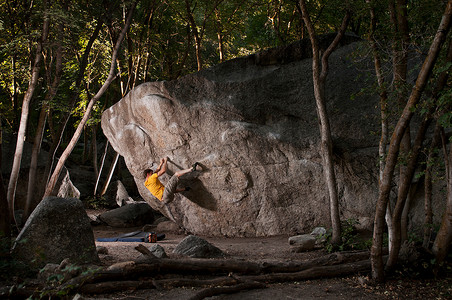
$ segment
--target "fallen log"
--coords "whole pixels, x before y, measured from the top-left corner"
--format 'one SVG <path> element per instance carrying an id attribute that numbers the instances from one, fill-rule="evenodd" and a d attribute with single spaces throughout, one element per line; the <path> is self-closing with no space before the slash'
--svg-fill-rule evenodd
<path id="1" fill-rule="evenodd" d="M 286 273 L 278 273 L 266 274 L 254 276 L 250 275 L 241 277 L 247 280 L 268 283 L 286 282 L 293 281 L 299 281 L 311 279 L 326 278 L 338 277 L 356 273 L 369 272 L 371 269 L 370 259 L 361 261 L 337 265 L 327 266 L 322 266 L 314 267 L 304 270 L 298 272 Z"/>
<path id="2" fill-rule="evenodd" d="M 127 290 L 146 289 L 150 289 L 167 290 L 182 287 L 200 287 L 223 286 L 231 286 L 237 284 L 236 280 L 230 277 L 223 276 L 221 277 L 210 279 L 175 278 L 169 279 L 162 279 L 158 280 L 154 279 L 130 281 L 111 281 L 95 283 L 85 284 L 80 287 L 79 292 L 86 294 L 98 294 L 109 293 Z"/>
<path id="3" fill-rule="evenodd" d="M 95 276 L 86 279 L 86 283 L 92 283 L 110 280 L 110 281 L 127 280 L 159 274 L 177 273 L 178 274 L 227 274 L 231 273 L 238 274 L 244 274 L 283 273 L 297 272 L 317 266 L 341 264 L 360 260 L 369 259 L 369 251 L 362 251 L 360 252 L 353 252 L 335 253 L 327 255 L 308 261 L 276 262 L 253 262 L 240 260 L 224 259 L 204 259 L 194 258 L 176 259 L 164 258 L 160 259 L 149 257 L 145 260 L 133 262 L 133 261 L 118 263 L 96 273 Z"/>
<path id="4" fill-rule="evenodd" d="M 131 261 L 119 263 L 104 269 L 93 271 L 94 273 L 80 275 L 63 284 L 57 289 L 69 293 L 76 291 L 96 292 L 118 290 L 150 288 L 171 288 L 183 286 L 207 286 L 211 285 L 224 286 L 236 284 L 232 279 L 223 277 L 216 279 L 203 280 L 187 279 L 172 279 L 148 280 L 156 275 L 162 276 L 166 274 L 195 275 L 205 274 L 212 275 L 225 275 L 230 273 L 239 274 L 248 281 L 254 281 L 263 283 L 305 280 L 311 278 L 343 276 L 352 273 L 370 270 L 369 252 L 348 252 L 346 253 L 335 253 L 323 256 L 313 260 L 300 262 L 252 262 L 240 260 L 220 259 L 158 259 L 148 255 L 144 263 Z M 12 294 L 31 293 L 23 289 L 18 289 Z M 2 293 L 3 297 L 8 293 Z M 357 260 L 361 262 L 352 263 Z"/>
<path id="5" fill-rule="evenodd" d="M 124 281 L 104 282 L 93 284 L 85 284 L 78 290 L 83 293 L 96 294 L 101 294 L 105 292 L 109 292 L 134 289 L 150 289 L 154 288 L 161 289 L 169 289 L 181 287 L 205 287 L 212 286 L 216 287 L 235 286 L 237 288 L 225 289 L 216 289 L 210 288 L 211 291 L 202 293 L 202 295 L 212 293 L 220 294 L 225 293 L 232 293 L 240 290 L 254 288 L 263 288 L 265 284 L 272 283 L 293 282 L 313 279 L 337 277 L 359 273 L 368 273 L 371 269 L 370 260 L 364 260 L 362 261 L 338 265 L 312 267 L 308 269 L 297 272 L 283 273 L 275 273 L 256 275 L 248 275 L 240 276 L 238 280 L 232 276 L 209 279 L 174 278 L 156 280 Z"/>
<path id="6" fill-rule="evenodd" d="M 243 282 L 245 283 L 240 283 L 234 286 L 228 287 L 217 287 L 205 289 L 201 291 L 192 297 L 189 298 L 189 300 L 201 300 L 207 297 L 210 297 L 222 294 L 230 294 L 239 292 L 244 290 L 257 289 L 261 289 L 267 287 L 263 284 L 258 282 Z"/>

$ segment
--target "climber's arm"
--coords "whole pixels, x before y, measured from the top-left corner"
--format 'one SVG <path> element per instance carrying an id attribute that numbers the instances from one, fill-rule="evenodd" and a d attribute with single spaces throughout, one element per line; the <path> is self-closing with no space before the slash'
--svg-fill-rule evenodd
<path id="1" fill-rule="evenodd" d="M 166 173 L 167 169 L 167 157 L 160 159 L 160 163 L 156 171 L 158 177 L 159 176 L 160 176 Z"/>

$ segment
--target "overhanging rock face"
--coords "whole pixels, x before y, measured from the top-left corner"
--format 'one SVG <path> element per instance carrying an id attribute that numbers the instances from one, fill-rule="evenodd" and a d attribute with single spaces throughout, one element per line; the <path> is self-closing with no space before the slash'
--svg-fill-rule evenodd
<path id="1" fill-rule="evenodd" d="M 124 159 L 135 180 L 141 195 L 153 208 L 158 209 L 158 202 L 143 185 L 142 170 L 158 164 L 160 157 L 168 156 L 171 160 L 168 165 L 170 172 L 190 167 L 196 160 L 202 164 L 204 171 L 186 175 L 181 185 L 193 187 L 190 191 L 178 194 L 169 207 L 177 222 L 193 234 L 235 236 L 259 236 L 307 232 L 319 225 L 329 226 L 329 200 L 322 170 L 319 141 L 320 136 L 312 85 L 311 59 L 279 60 L 257 55 L 236 59 L 174 81 L 145 83 L 137 87 L 117 103 L 105 111 L 102 117 L 102 129 L 114 148 Z M 363 226 L 370 226 L 377 194 L 376 175 L 377 138 L 370 134 L 378 123 L 377 99 L 367 97 L 351 99 L 351 95 L 364 87 L 358 80 L 359 71 L 348 57 L 357 43 L 338 48 L 330 58 L 330 70 L 327 81 L 326 94 L 332 129 L 342 218 L 357 217 Z M 170 177 L 166 175 L 161 179 L 165 183 Z"/>

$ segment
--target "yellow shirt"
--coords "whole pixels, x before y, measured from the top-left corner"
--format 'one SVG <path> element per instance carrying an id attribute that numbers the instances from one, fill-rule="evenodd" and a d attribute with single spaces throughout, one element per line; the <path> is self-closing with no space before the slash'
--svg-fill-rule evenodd
<path id="1" fill-rule="evenodd" d="M 157 173 L 153 173 L 152 175 L 148 177 L 144 184 L 149 191 L 157 198 L 161 201 L 163 196 L 164 189 L 164 185 L 159 181 Z"/>

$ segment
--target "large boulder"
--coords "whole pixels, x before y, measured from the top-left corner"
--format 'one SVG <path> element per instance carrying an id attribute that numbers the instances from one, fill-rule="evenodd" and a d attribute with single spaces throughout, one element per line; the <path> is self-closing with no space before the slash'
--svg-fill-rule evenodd
<path id="1" fill-rule="evenodd" d="M 65 259 L 69 259 L 71 262 L 79 264 L 92 263 L 99 263 L 100 261 L 97 255 L 93 232 L 91 228 L 89 219 L 80 200 L 74 198 L 64 199 L 66 198 L 48 197 L 43 199 L 30 216 L 27 221 L 24 227 L 17 237 L 13 249 L 14 256 L 18 259 L 26 262 L 36 267 L 41 267 L 48 263 L 60 264 Z"/>
<path id="2" fill-rule="evenodd" d="M 167 214 L 143 184 L 142 170 L 157 165 L 161 157 L 169 156 L 169 173 L 188 167 L 196 161 L 201 162 L 202 170 L 185 176 L 181 186 L 190 185 L 192 190 L 177 195 L 175 200 L 168 207 L 177 223 L 191 233 L 221 236 L 257 236 L 300 233 L 319 225 L 330 226 L 329 200 L 323 172 L 319 141 L 320 136 L 313 89 L 311 59 L 302 53 L 308 53 L 305 41 L 288 47 L 232 60 L 194 74 L 172 81 L 144 83 L 133 90 L 117 103 L 102 113 L 102 128 L 115 150 L 121 155 L 134 178 L 141 196 L 155 209 Z M 362 69 L 355 65 L 349 56 L 360 44 L 355 42 L 338 48 L 331 56 L 326 87 L 326 98 L 334 144 L 334 157 L 342 218 L 356 218 L 364 227 L 371 228 L 378 190 L 377 178 L 378 136 L 371 133 L 378 131 L 378 102 L 376 97 L 362 96 L 357 93 L 366 84 Z M 166 174 L 161 180 L 165 182 L 170 178 Z"/>

